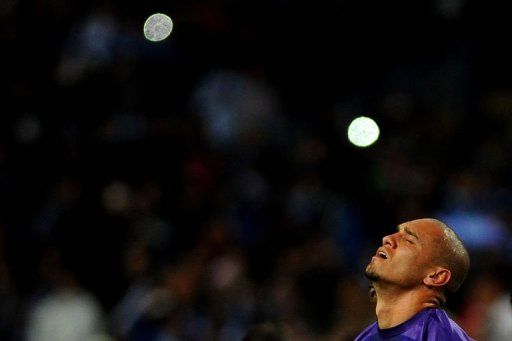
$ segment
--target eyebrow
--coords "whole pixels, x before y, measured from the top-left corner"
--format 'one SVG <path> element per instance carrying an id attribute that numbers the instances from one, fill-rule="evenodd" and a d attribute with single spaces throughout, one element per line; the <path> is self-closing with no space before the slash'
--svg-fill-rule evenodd
<path id="1" fill-rule="evenodd" d="M 417 234 L 412 231 L 406 226 L 402 228 L 399 226 L 398 225 L 397 230 L 400 231 L 403 229 L 407 234 L 413 236 L 411 237 L 415 237 L 418 241 L 419 239 L 419 238 Z"/>

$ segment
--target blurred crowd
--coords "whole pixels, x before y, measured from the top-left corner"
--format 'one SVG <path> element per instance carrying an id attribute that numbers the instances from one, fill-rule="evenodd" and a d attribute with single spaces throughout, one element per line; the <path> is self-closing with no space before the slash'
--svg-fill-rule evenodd
<path id="1" fill-rule="evenodd" d="M 443 0 L 410 4 L 405 1 L 375 5 L 357 1 L 327 1 L 320 4 L 289 0 L 245 1 L 232 0 L 164 1 L 93 1 L 71 3 L 60 0 L 1 1 L 0 26 L 2 84 L 0 126 L 0 339 L 38 341 L 189 340 L 351 340 L 375 318 L 363 269 L 382 240 L 403 221 L 428 216 L 439 218 L 456 230 L 469 248 L 473 264 L 465 286 L 448 301 L 447 309 L 456 321 L 476 340 L 512 340 L 511 280 L 512 250 L 512 87 L 507 83 L 509 54 L 502 43 L 500 20 L 504 9 L 467 0 Z M 368 149 L 353 147 L 345 137 L 349 121 L 362 114 L 375 118 L 381 129 L 381 138 Z M 159 44 L 145 40 L 141 30 L 145 18 L 155 12 L 165 12 L 174 19 L 174 32 Z M 497 19 L 483 31 L 471 30 L 476 22 Z"/>

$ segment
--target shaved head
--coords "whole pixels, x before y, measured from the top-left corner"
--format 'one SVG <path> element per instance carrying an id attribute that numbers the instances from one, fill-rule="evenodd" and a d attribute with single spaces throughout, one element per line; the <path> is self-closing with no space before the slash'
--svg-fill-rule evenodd
<path id="1" fill-rule="evenodd" d="M 377 323 L 373 324 L 357 337 L 356 340 L 381 339 L 380 332 L 403 324 L 407 321 L 411 321 L 407 328 L 401 328 L 397 333 L 393 333 L 393 338 L 423 340 L 439 337 L 448 340 L 473 340 L 451 320 L 441 308 L 446 302 L 448 296 L 458 290 L 468 274 L 470 262 L 468 253 L 460 239 L 453 230 L 441 221 L 431 218 L 423 218 L 404 222 L 398 225 L 395 232 L 383 237 L 382 244 L 375 252 L 365 270 L 365 274 L 371 282 L 370 298 L 376 302 Z M 437 319 L 436 324 L 430 323 L 430 319 Z"/>
<path id="2" fill-rule="evenodd" d="M 442 222 L 436 219 L 426 218 L 426 220 L 442 229 L 444 233 L 436 242 L 436 250 L 434 262 L 438 265 L 447 268 L 451 273 L 451 278 L 445 288 L 446 293 L 450 294 L 456 292 L 465 280 L 470 266 L 470 261 L 468 253 L 462 242 L 455 232 L 452 229 Z"/>

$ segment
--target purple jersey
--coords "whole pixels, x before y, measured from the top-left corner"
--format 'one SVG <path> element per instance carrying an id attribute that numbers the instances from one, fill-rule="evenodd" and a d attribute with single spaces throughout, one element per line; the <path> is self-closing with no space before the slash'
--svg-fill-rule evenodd
<path id="1" fill-rule="evenodd" d="M 390 341 L 399 340 L 423 340 L 427 341 L 442 340 L 472 340 L 454 321 L 449 318 L 444 310 L 438 309 L 426 309 L 421 311 L 408 320 L 394 327 L 386 329 L 379 329 L 376 321 L 365 329 L 360 335 L 356 337 L 355 341 L 370 340 L 386 340 Z"/>

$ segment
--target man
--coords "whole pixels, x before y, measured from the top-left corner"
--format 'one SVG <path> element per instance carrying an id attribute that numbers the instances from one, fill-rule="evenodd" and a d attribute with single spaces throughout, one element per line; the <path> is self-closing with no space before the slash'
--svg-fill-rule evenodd
<path id="1" fill-rule="evenodd" d="M 469 256 L 463 244 L 454 231 L 440 221 L 428 218 L 407 222 L 398 226 L 397 232 L 383 238 L 383 244 L 376 252 L 364 273 L 372 283 L 376 304 L 377 321 L 364 330 L 355 340 L 472 340 L 455 322 L 450 319 L 441 307 L 446 302 L 446 296 L 456 291 L 464 281 L 469 268 Z"/>

